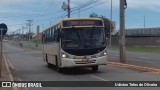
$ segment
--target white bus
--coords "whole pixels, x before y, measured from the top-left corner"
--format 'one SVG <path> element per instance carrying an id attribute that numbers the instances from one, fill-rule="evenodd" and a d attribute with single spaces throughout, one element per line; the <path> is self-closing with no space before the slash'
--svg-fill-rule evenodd
<path id="1" fill-rule="evenodd" d="M 107 46 L 105 33 L 104 24 L 103 20 L 99 18 L 66 18 L 68 19 L 64 19 L 43 31 L 42 33 L 43 49 L 43 57 L 44 61 L 48 64 L 48 67 L 55 66 L 56 66 L 56 70 L 59 72 L 61 72 L 63 68 L 78 67 L 92 67 L 93 72 L 98 70 L 98 65 L 106 65 L 107 63 Z"/>

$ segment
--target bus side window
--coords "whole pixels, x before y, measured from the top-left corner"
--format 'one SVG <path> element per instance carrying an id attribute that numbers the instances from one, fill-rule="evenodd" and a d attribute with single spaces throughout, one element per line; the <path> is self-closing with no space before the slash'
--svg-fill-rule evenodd
<path id="1" fill-rule="evenodd" d="M 45 42 L 45 33 L 43 31 L 42 36 L 42 44 L 46 43 Z"/>
<path id="2" fill-rule="evenodd" d="M 51 30 L 52 30 L 51 34 L 52 32 L 51 36 L 52 42 L 54 41 L 54 28 L 53 26 Z"/>
<path id="3" fill-rule="evenodd" d="M 47 39 L 45 38 L 47 38 L 47 34 L 45 30 L 44 35 L 44 42 L 45 44 Z"/>
<path id="4" fill-rule="evenodd" d="M 46 30 L 45 34 L 46 38 L 45 36 L 45 44 L 47 41 L 47 37 L 48 39 L 47 32 Z"/>
<path id="5" fill-rule="evenodd" d="M 46 38 L 45 36 L 45 43 L 48 42 L 48 31 L 46 31 L 45 34 Z"/>
<path id="6" fill-rule="evenodd" d="M 57 43 L 58 39 L 58 29 L 56 25 L 54 35 L 54 41 L 56 41 Z"/>
<path id="7" fill-rule="evenodd" d="M 51 29 L 49 29 L 49 42 L 53 41 L 51 39 Z"/>
<path id="8" fill-rule="evenodd" d="M 49 32 L 47 33 L 48 39 L 47 37 L 47 42 L 50 42 L 50 29 L 46 32 Z"/>

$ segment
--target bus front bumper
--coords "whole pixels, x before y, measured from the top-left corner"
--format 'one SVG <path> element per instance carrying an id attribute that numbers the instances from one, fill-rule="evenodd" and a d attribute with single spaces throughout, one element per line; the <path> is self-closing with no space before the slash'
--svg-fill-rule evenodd
<path id="1" fill-rule="evenodd" d="M 66 68 L 69 67 L 67 68 L 72 67 L 86 67 L 98 65 L 106 65 L 107 63 L 107 56 L 102 56 L 104 57 L 100 57 L 87 60 L 88 61 L 81 59 L 76 59 L 62 58 L 61 68 L 62 66 L 62 68 Z"/>

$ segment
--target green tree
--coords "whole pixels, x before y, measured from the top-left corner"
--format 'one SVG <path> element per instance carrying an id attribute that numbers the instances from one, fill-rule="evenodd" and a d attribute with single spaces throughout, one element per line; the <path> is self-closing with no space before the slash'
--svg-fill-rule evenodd
<path id="1" fill-rule="evenodd" d="M 100 16 L 93 12 L 93 13 L 90 14 L 89 17 L 96 18 L 102 18 L 104 22 L 105 28 L 105 33 L 108 38 L 110 35 L 110 23 L 111 23 L 109 19 L 102 15 L 100 15 Z M 111 28 L 113 29 L 113 25 Z"/>

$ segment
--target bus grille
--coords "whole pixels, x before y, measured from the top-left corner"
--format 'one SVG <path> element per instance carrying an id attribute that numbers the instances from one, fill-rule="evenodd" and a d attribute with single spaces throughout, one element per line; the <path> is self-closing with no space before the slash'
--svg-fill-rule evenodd
<path id="1" fill-rule="evenodd" d="M 95 60 L 90 60 L 88 61 L 75 61 L 76 64 L 86 64 L 95 63 L 97 61 Z"/>

